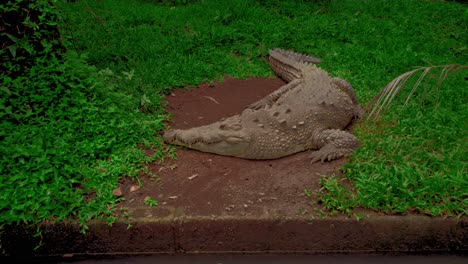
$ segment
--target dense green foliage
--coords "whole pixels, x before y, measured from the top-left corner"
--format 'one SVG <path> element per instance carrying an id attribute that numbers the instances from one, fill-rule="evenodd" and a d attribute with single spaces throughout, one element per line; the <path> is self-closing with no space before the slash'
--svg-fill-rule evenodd
<path id="1" fill-rule="evenodd" d="M 152 115 L 143 114 L 139 111 L 140 105 L 135 105 L 117 90 L 130 76 L 113 74 L 111 70 L 101 71 L 88 65 L 73 52 L 65 53 L 57 26 L 58 16 L 52 1 L 11 1 L 1 6 L 3 23 L 8 26 L 6 31 L 1 32 L 2 39 L 10 39 L 1 50 L 2 64 L 0 111 L 0 186 L 2 190 L 0 202 L 0 224 L 24 222 L 35 223 L 49 219 L 62 220 L 70 216 L 76 216 L 82 223 L 94 217 L 108 215 L 111 222 L 115 201 L 112 192 L 120 176 L 135 176 L 142 166 L 137 163 L 146 159 L 142 151 L 136 148 L 137 144 L 159 144 L 153 136 L 156 130 L 161 129 L 164 116 L 157 112 Z"/>
<path id="2" fill-rule="evenodd" d="M 104 0 L 61 1 L 55 4 L 64 20 L 60 21 L 51 1 L 13 1 L 0 5 L 2 12 L 1 20 L 7 30 L 0 31 L 1 44 L 0 119 L 0 161 L 2 198 L 0 204 L 0 224 L 24 221 L 34 222 L 77 216 L 82 222 L 93 217 L 107 215 L 111 221 L 116 199 L 111 194 L 120 176 L 135 176 L 145 158 L 137 144 L 153 144 L 158 157 L 164 151 L 154 133 L 162 129 L 162 95 L 175 87 L 190 86 L 219 79 L 225 74 L 240 78 L 273 75 L 264 59 L 269 49 L 279 47 L 304 52 L 323 59 L 322 68 L 352 82 L 360 102 L 367 102 L 383 87 L 398 75 L 419 66 L 456 63 L 467 64 L 467 15 L 465 6 L 457 3 L 438 1 L 338 1 L 218 0 L 184 1 Z M 466 83 L 462 73 L 449 78 L 439 87 L 429 80 L 410 104 L 400 112 L 398 99 L 393 108 L 376 124 L 362 124 L 354 129 L 363 144 L 345 168 L 345 176 L 355 187 L 348 191 L 337 177 L 323 179 L 321 197 L 326 208 L 348 212 L 358 206 L 392 212 L 417 211 L 435 215 L 466 215 L 468 187 L 466 165 L 466 132 L 467 108 Z M 64 54 L 64 46 L 70 51 Z"/>
<path id="3" fill-rule="evenodd" d="M 60 34 L 57 26 L 58 16 L 55 10 L 51 5 L 51 1 L 30 1 L 20 0 L 18 1 L 9 1 L 5 4 L 0 5 L 2 29 L 1 28 L 0 41 L 1 45 L 0 56 L 2 62 L 0 65 L 0 72 L 9 77 L 14 78 L 21 73 L 24 69 L 33 66 L 36 58 L 53 59 L 61 56 L 63 49 L 60 39 Z"/>

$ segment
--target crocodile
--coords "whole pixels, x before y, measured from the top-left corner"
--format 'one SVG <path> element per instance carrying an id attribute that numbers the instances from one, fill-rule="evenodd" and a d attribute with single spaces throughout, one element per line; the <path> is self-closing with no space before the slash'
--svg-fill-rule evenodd
<path id="1" fill-rule="evenodd" d="M 281 158 L 289 155 L 307 150 L 314 150 L 310 156 L 311 162 L 335 160 L 351 154 L 359 145 L 359 140 L 345 129 L 354 119 L 358 119 L 364 111 L 360 106 L 350 83 L 340 78 L 329 76 L 327 72 L 316 66 L 321 60 L 305 54 L 276 48 L 269 51 L 268 61 L 273 71 L 281 78 L 288 83 L 284 86 L 249 106 L 239 115 L 232 116 L 207 125 L 185 129 L 170 129 L 163 134 L 163 138 L 166 143 L 183 146 L 192 149 L 222 155 L 256 160 Z"/>

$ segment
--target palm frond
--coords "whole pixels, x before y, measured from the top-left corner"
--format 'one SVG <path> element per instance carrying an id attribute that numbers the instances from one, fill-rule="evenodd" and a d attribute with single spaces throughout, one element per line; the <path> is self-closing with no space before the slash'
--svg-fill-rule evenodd
<path id="1" fill-rule="evenodd" d="M 414 93 L 431 70 L 437 69 L 441 69 L 441 71 L 437 83 L 438 88 L 444 80 L 451 74 L 463 69 L 468 69 L 468 66 L 464 65 L 454 64 L 449 65 L 433 66 L 424 67 L 420 67 L 414 70 L 404 73 L 397 77 L 388 84 L 382 90 L 378 95 L 373 98 L 366 108 L 369 113 L 366 120 L 376 119 L 380 114 L 384 112 L 393 101 L 395 97 L 405 86 L 408 80 L 414 75 L 419 72 L 422 72 L 407 97 L 403 105 L 404 108 L 411 98 Z"/>

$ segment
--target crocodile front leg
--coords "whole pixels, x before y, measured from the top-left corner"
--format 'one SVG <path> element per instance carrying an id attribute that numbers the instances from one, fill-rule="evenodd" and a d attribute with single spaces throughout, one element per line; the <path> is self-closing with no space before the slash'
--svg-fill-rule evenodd
<path id="1" fill-rule="evenodd" d="M 337 159 L 345 156 L 350 154 L 359 147 L 359 142 L 357 138 L 352 134 L 348 132 L 340 130 L 334 129 L 329 129 L 321 131 L 317 136 L 314 137 L 314 141 L 321 148 L 310 155 L 311 163 L 319 161 L 329 161 Z"/>

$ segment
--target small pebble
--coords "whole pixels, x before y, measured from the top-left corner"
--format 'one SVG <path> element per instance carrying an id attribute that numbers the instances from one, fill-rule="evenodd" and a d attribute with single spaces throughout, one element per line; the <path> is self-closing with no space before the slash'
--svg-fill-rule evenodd
<path id="1" fill-rule="evenodd" d="M 129 191 L 132 192 L 134 192 L 140 189 L 140 186 L 136 185 L 132 185 L 134 186 L 131 186 Z"/>
<path id="2" fill-rule="evenodd" d="M 112 194 L 119 197 L 123 195 L 122 191 L 120 187 L 117 188 L 112 191 Z"/>
<path id="3" fill-rule="evenodd" d="M 197 175 L 199 174 L 194 174 L 191 176 L 187 178 L 190 180 L 191 180 L 199 176 Z"/>

